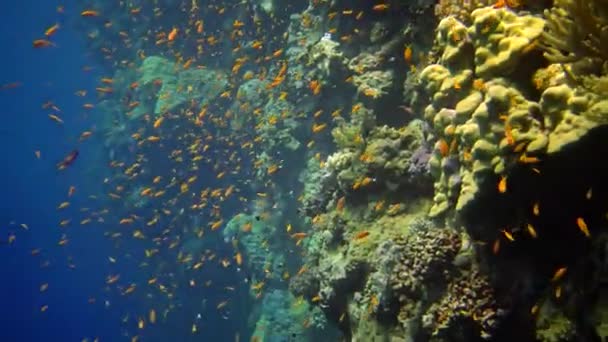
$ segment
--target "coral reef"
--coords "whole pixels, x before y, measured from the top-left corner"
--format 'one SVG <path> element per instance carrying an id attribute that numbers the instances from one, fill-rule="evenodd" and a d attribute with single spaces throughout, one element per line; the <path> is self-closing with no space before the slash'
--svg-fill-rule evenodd
<path id="1" fill-rule="evenodd" d="M 439 0 L 435 7 L 435 14 L 440 20 L 451 16 L 466 24 L 470 24 L 471 19 L 470 14 L 476 9 L 488 6 L 494 3 L 494 0 Z"/>
<path id="2" fill-rule="evenodd" d="M 160 87 L 157 94 L 157 100 L 153 110 L 154 114 L 160 114 L 169 111 L 190 100 L 194 99 L 199 100 L 203 106 L 216 98 L 220 93 L 226 89 L 228 82 L 225 73 L 219 70 L 197 69 L 175 70 L 177 68 L 182 68 L 162 57 L 158 56 L 151 56 L 144 59 L 140 68 L 141 75 L 139 81 L 144 87 L 159 81 Z"/>
<path id="3" fill-rule="evenodd" d="M 269 243 L 276 232 L 274 226 L 268 222 L 264 222 L 252 216 L 242 214 L 238 214 L 231 219 L 226 225 L 222 232 L 225 241 L 238 241 L 239 250 L 242 250 L 247 268 L 253 275 L 253 281 L 260 281 L 266 278 L 265 274 L 269 271 L 277 274 L 281 274 L 285 263 L 284 255 L 280 252 L 281 246 L 275 243 Z M 267 246 L 264 249 L 259 247 L 263 245 Z"/>
<path id="4" fill-rule="evenodd" d="M 266 293 L 262 302 L 260 315 L 257 321 L 253 334 L 254 338 L 264 341 L 283 341 L 288 340 L 303 341 L 314 338 L 315 334 L 320 334 L 322 330 L 326 337 L 331 336 L 335 337 L 336 333 L 327 326 L 327 322 L 321 310 L 317 307 L 311 306 L 305 301 L 295 298 L 289 291 L 276 289 Z"/>
<path id="5" fill-rule="evenodd" d="M 546 50 L 545 57 L 554 63 L 564 63 L 580 61 L 587 59 L 595 60 L 596 63 L 608 60 L 608 37 L 606 31 L 608 27 L 608 4 L 600 0 L 556 0 L 553 8 L 544 11 L 547 19 L 547 29 L 542 37 L 542 42 Z"/>
<path id="6" fill-rule="evenodd" d="M 568 318 L 564 314 L 560 309 L 555 307 L 549 303 L 545 303 L 540 309 L 539 315 L 536 321 L 536 337 L 539 341 L 546 342 L 570 341 L 575 335 L 575 327 L 573 322 Z"/>
<path id="7" fill-rule="evenodd" d="M 398 129 L 385 126 L 373 127 L 368 118 L 368 109 L 361 108 L 349 123 L 341 122 L 332 132 L 335 142 L 342 149 L 328 157 L 327 166 L 331 173 L 335 175 L 339 185 L 343 191 L 357 190 L 365 177 L 375 178 L 381 180 L 387 189 L 395 190 L 401 185 L 408 184 L 412 186 L 416 184 L 425 184 L 424 180 L 429 178 L 426 172 L 429 153 L 427 149 L 423 130 L 425 125 L 418 121 L 412 121 L 408 126 Z"/>
<path id="8" fill-rule="evenodd" d="M 506 312 L 500 308 L 494 298 L 493 289 L 487 278 L 475 268 L 461 275 L 449 283 L 447 290 L 439 302 L 432 305 L 422 319 L 424 327 L 432 332 L 432 336 L 442 336 L 447 340 L 463 334 L 467 321 L 472 321 L 481 338 L 488 339 L 492 337 L 500 321 Z"/>
<path id="9" fill-rule="evenodd" d="M 421 72 L 420 79 L 432 103 L 425 110 L 425 117 L 433 125 L 436 135 L 435 149 L 430 161 L 431 171 L 435 178 L 435 205 L 431 210 L 431 216 L 438 216 L 453 207 L 459 212 L 475 197 L 479 186 L 490 174 L 502 174 L 513 161 L 513 151 L 536 154 L 543 152 L 549 142 L 544 132 L 542 119 L 533 114 L 540 112 L 539 104 L 528 99 L 525 91 L 527 85 L 521 85 L 518 80 L 506 77 L 520 65 L 523 57 L 534 48 L 533 42 L 542 34 L 543 20 L 527 15 L 519 16 L 505 9 L 486 7 L 472 12 L 473 24 L 469 28 L 451 16 L 443 20 L 438 25 L 436 43 L 442 52 L 438 64 L 429 65 Z"/>

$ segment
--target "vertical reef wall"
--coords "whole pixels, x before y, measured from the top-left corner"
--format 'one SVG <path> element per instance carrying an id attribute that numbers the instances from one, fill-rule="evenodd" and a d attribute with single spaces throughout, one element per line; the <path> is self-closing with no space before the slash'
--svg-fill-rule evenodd
<path id="1" fill-rule="evenodd" d="M 312 340 L 405 341 L 594 341 L 607 335 L 607 279 L 608 147 L 608 7 L 603 0 L 524 1 L 392 0 L 376 5 L 367 1 L 313 0 L 290 6 L 281 1 L 245 1 L 246 6 L 215 19 L 225 34 L 204 37 L 202 44 L 175 42 L 198 52 L 192 58 L 205 68 L 187 68 L 188 57 L 157 51 L 153 40 L 127 41 L 128 49 L 113 51 L 115 60 L 132 60 L 133 68 L 119 69 L 112 78 L 126 90 L 105 99 L 99 106 L 105 111 L 105 144 L 113 152 L 150 143 L 139 137 L 135 122 L 143 117 L 182 110 L 200 131 L 192 131 L 191 155 L 212 143 L 200 138 L 211 131 L 220 142 L 230 130 L 232 145 L 253 161 L 249 180 L 239 185 L 241 194 L 254 194 L 243 213 L 224 219 L 210 216 L 212 230 L 222 227 L 218 241 L 228 241 L 245 257 L 242 267 L 251 277 L 247 304 L 254 341 Z M 230 32 L 240 22 L 276 20 L 277 24 L 231 36 L 239 42 L 238 49 L 228 43 Z M 87 27 L 90 49 L 103 49 L 105 30 Z M 146 196 L 130 198 L 132 206 L 146 206 Z M 182 239 L 197 240 L 196 229 Z M 163 14 L 180 19 L 180 10 Z M 120 17 L 113 25 L 120 32 Z M 149 30 L 142 21 L 140 32 Z"/>

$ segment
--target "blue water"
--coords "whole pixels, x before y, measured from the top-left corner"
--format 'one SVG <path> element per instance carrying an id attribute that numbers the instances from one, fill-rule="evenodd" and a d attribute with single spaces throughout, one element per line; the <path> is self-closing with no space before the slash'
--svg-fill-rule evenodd
<path id="1" fill-rule="evenodd" d="M 2 148 L 2 174 L 0 181 L 2 192 L 0 218 L 0 239 L 6 242 L 9 232 L 15 232 L 16 240 L 11 246 L 3 245 L 0 249 L 0 257 L 3 262 L 3 279 L 0 283 L 0 338 L 4 341 L 39 341 L 44 340 L 77 341 L 85 337 L 99 336 L 112 340 L 119 337 L 119 330 L 100 306 L 87 305 L 87 298 L 98 290 L 104 275 L 94 269 L 103 260 L 96 257 L 95 252 L 104 248 L 103 239 L 94 239 L 99 245 L 78 245 L 80 239 L 85 243 L 93 240 L 74 233 L 69 252 L 56 247 L 61 233 L 58 223 L 61 217 L 55 208 L 57 204 L 65 200 L 69 186 L 80 182 L 79 176 L 80 168 L 87 163 L 87 146 L 83 146 L 77 167 L 59 174 L 54 165 L 74 147 L 78 132 L 84 130 L 89 123 L 84 119 L 79 119 L 80 105 L 73 96 L 75 89 L 90 88 L 95 80 L 80 70 L 87 61 L 79 36 L 66 25 L 54 36 L 58 49 L 32 49 L 32 41 L 42 36 L 45 29 L 56 22 L 64 23 L 66 19 L 55 11 L 56 3 L 52 1 L 30 1 L 4 2 L 1 9 L 0 40 L 2 46 L 0 83 L 22 82 L 22 87 L 0 91 L 2 114 L 0 141 Z M 47 118 L 48 111 L 42 109 L 41 105 L 50 99 L 60 107 L 65 123 L 62 127 Z M 67 255 L 75 256 L 76 270 L 67 268 Z M 70 209 L 60 215 L 73 215 L 79 200 L 76 196 Z M 28 224 L 29 232 L 15 225 L 9 225 L 11 221 Z M 39 288 L 42 283 L 49 283 L 48 291 L 40 293 Z M 36 248 L 42 249 L 40 255 L 34 257 L 29 253 Z M 34 150 L 41 150 L 41 160 L 36 160 Z M 47 260 L 51 263 L 46 269 L 39 266 Z M 41 314 L 40 308 L 48 304 L 49 310 Z"/>
<path id="2" fill-rule="evenodd" d="M 73 94 L 78 90 L 88 90 L 88 102 L 96 103 L 95 85 L 105 72 L 89 58 L 84 48 L 83 35 L 75 31 L 70 23 L 72 3 L 64 1 L 65 13 L 57 13 L 58 2 L 51 1 L 26 0 L 1 3 L 0 42 L 2 49 L 0 56 L 0 84 L 19 82 L 21 86 L 0 91 L 0 137 L 2 173 L 0 177 L 0 259 L 3 263 L 0 285 L 0 341 L 79 341 L 99 337 L 101 341 L 127 341 L 137 334 L 148 340 L 196 339 L 190 332 L 192 317 L 197 314 L 197 306 L 190 307 L 187 301 L 190 295 L 200 300 L 204 295 L 210 302 L 216 300 L 214 293 L 178 293 L 181 307 L 172 314 L 165 325 L 158 325 L 138 331 L 136 317 L 142 317 L 162 299 L 152 299 L 146 302 L 121 296 L 114 290 L 104 290 L 106 276 L 118 272 L 130 282 L 145 283 L 146 279 L 137 271 L 137 261 L 113 267 L 108 261 L 108 256 L 125 254 L 113 249 L 111 241 L 103 236 L 104 227 L 99 224 L 77 225 L 82 218 L 78 208 L 96 205 L 88 196 L 99 192 L 102 178 L 109 176 L 109 170 L 101 161 L 101 140 L 95 136 L 82 144 L 78 142 L 79 135 L 86 130 L 95 130 L 97 112 L 88 113 L 81 108 L 85 100 Z M 237 323 L 205 312 L 205 320 L 199 328 L 207 337 L 222 340 L 232 337 L 243 320 L 236 317 Z M 52 40 L 57 46 L 53 48 L 34 49 L 31 41 L 43 37 L 44 30 L 55 23 L 60 23 L 61 27 Z M 79 149 L 79 157 L 71 167 L 59 172 L 55 166 L 73 149 Z M 57 105 L 61 113 L 41 108 L 48 100 Z M 65 121 L 60 125 L 46 117 L 54 112 Z M 65 231 L 69 236 L 68 246 L 56 245 Z M 57 205 L 69 199 L 70 208 L 58 212 Z M 72 218 L 72 225 L 60 228 L 59 221 Z M 237 283 L 237 279 L 224 274 L 226 285 Z M 76 186 L 76 194 L 68 199 L 67 192 L 71 185 Z M 17 239 L 10 245 L 7 240 L 12 233 Z M 93 71 L 83 72 L 84 65 L 93 66 Z M 48 290 L 40 292 L 39 287 L 48 282 Z M 49 305 L 46 312 L 39 311 L 43 305 Z M 36 159 L 35 150 L 40 150 L 41 158 Z M 31 255 L 34 249 L 40 249 L 39 255 Z M 27 230 L 21 227 L 22 223 L 27 225 Z M 121 321 L 128 316 L 127 324 Z"/>

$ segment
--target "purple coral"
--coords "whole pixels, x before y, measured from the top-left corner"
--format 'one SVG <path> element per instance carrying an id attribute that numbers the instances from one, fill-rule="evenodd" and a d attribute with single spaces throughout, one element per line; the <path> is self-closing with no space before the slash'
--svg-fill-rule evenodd
<path id="1" fill-rule="evenodd" d="M 408 169 L 408 173 L 411 178 L 416 178 L 420 176 L 426 176 L 430 175 L 430 167 L 429 162 L 432 151 L 430 147 L 427 144 L 423 143 L 414 151 L 411 157 Z"/>

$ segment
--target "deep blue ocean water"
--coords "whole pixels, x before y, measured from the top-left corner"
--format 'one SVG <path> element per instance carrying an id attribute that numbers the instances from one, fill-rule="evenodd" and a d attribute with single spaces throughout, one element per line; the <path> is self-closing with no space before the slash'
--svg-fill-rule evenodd
<path id="1" fill-rule="evenodd" d="M 20 86 L 0 91 L 1 194 L 0 201 L 0 259 L 3 263 L 0 285 L 0 341 L 79 341 L 99 337 L 101 341 L 128 341 L 137 331 L 135 316 L 146 314 L 151 305 L 103 291 L 106 276 L 115 270 L 110 269 L 107 258 L 112 252 L 110 242 L 103 237 L 103 228 L 93 224 L 83 227 L 73 224 L 67 228 L 60 227 L 59 222 L 64 219 L 79 220 L 79 208 L 91 205 L 87 196 L 98 191 L 102 179 L 108 175 L 108 167 L 100 163 L 101 141 L 94 137 L 85 144 L 78 144 L 79 133 L 95 129 L 96 118 L 82 110 L 83 99 L 73 95 L 77 90 L 86 89 L 91 95 L 88 100 L 95 103 L 95 83 L 109 72 L 96 66 L 84 48 L 83 35 L 72 28 L 70 16 L 78 15 L 70 10 L 72 4 L 68 2 L 25 0 L 12 2 L 2 2 L 0 9 L 0 42 L 2 49 L 0 56 L 0 84 L 19 82 Z M 142 340 L 193 339 L 203 336 L 217 340 L 231 339 L 243 319 L 235 318 L 225 319 L 205 313 L 205 320 L 199 328 L 203 334 L 196 337 L 190 334 L 191 318 L 198 309 L 183 301 L 189 293 L 181 293 L 183 309 L 163 327 L 157 326 L 141 331 Z M 33 49 L 32 40 L 43 37 L 43 30 L 58 22 L 62 26 L 52 39 L 57 47 L 44 49 Z M 62 171 L 57 171 L 56 164 L 75 147 L 80 151 L 79 157 L 71 167 Z M 57 114 L 65 121 L 62 126 L 48 119 L 49 111 L 41 107 L 50 100 L 62 110 Z M 70 198 L 71 206 L 63 211 L 57 211 L 58 204 L 67 200 L 67 190 L 72 185 L 76 187 L 76 195 Z M 122 266 L 120 274 L 133 272 L 131 281 L 146 281 L 138 278 L 136 265 L 132 263 Z M 69 244 L 64 249 L 56 245 L 65 229 L 69 230 Z M 42 293 L 38 290 L 43 283 L 48 283 L 48 290 Z M 57 13 L 57 5 L 65 6 L 65 14 Z M 10 245 L 7 240 L 12 233 L 17 239 Z M 82 70 L 85 64 L 94 68 L 89 73 Z M 215 300 L 213 292 L 205 295 L 210 302 Z M 127 314 L 130 318 L 128 324 L 120 322 Z M 35 150 L 41 151 L 41 159 L 36 159 Z M 33 249 L 40 249 L 39 255 L 31 255 Z M 46 312 L 39 311 L 43 305 L 49 305 Z M 231 285 L 237 280 L 227 278 Z M 19 226 L 24 223 L 28 229 Z"/>
<path id="2" fill-rule="evenodd" d="M 90 122 L 73 118 L 80 112 L 80 105 L 73 94 L 77 89 L 90 88 L 95 79 L 80 70 L 87 60 L 80 38 L 69 26 L 64 15 L 56 13 L 56 1 L 28 1 L 3 2 L 0 12 L 0 41 L 2 45 L 0 83 L 21 82 L 21 87 L 0 91 L 2 123 L 0 129 L 0 141 L 2 148 L 2 175 L 0 179 L 2 194 L 0 201 L 0 239 L 5 243 L 11 231 L 16 234 L 16 241 L 10 246 L 4 243 L 0 249 L 0 257 L 3 262 L 2 280 L 0 286 L 0 339 L 4 341 L 78 341 L 86 337 L 100 336 L 112 340 L 119 338 L 120 331 L 114 322 L 107 319 L 109 313 L 100 307 L 87 304 L 87 298 L 97 290 L 104 277 L 94 266 L 103 260 L 94 255 L 104 247 L 101 239 L 83 239 L 83 243 L 97 241 L 97 245 L 72 245 L 80 248 L 73 251 L 77 268 L 73 271 L 67 267 L 68 252 L 55 248 L 61 233 L 58 223 L 63 215 L 72 214 L 68 212 L 60 213 L 54 208 L 67 197 L 66 191 L 72 183 L 78 186 L 81 167 L 87 163 L 87 148 L 83 146 L 77 167 L 59 174 L 54 165 L 74 147 L 76 133 L 85 129 Z M 58 21 L 62 27 L 54 38 L 58 49 L 33 49 L 32 40 L 42 37 L 44 29 Z M 42 104 L 51 100 L 61 109 L 65 124 L 60 126 L 48 119 L 46 110 L 42 109 Z M 48 291 L 40 293 L 39 288 L 42 283 L 49 283 Z M 31 249 L 41 248 L 40 256 L 31 256 Z M 28 232 L 11 222 L 28 224 Z M 74 198 L 70 211 L 76 211 L 78 199 Z M 42 314 L 39 308 L 47 304 L 50 309 Z M 41 150 L 41 160 L 35 157 L 34 150 Z M 39 266 L 47 260 L 51 263 L 46 269 Z"/>

